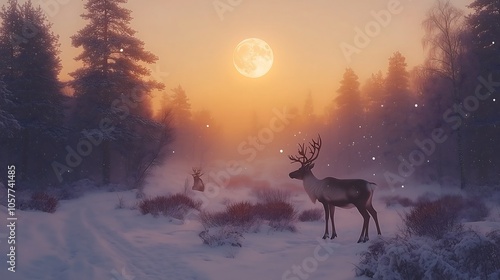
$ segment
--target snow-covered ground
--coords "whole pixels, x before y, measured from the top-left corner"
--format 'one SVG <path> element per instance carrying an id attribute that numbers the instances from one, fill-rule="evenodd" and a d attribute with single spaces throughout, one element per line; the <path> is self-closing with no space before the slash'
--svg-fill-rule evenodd
<path id="1" fill-rule="evenodd" d="M 17 211 L 17 260 L 15 273 L 9 272 L 4 260 L 0 274 L 0 279 L 59 279 L 84 280 L 97 279 L 110 280 L 153 279 L 347 279 L 355 278 L 355 266 L 359 261 L 359 253 L 367 249 L 370 243 L 356 244 L 361 230 L 362 218 L 356 209 L 339 209 L 336 213 L 337 240 L 320 240 L 324 230 L 324 220 L 313 222 L 296 222 L 297 232 L 276 232 L 263 225 L 259 231 L 245 234 L 241 247 L 226 246 L 213 248 L 203 244 L 198 234 L 204 229 L 197 218 L 197 213 L 188 216 L 184 222 L 161 216 L 157 218 L 148 215 L 142 216 L 137 209 L 131 209 L 137 202 L 134 191 L 120 192 L 94 192 L 74 200 L 61 201 L 58 210 L 53 214 L 30 211 Z M 401 225 L 399 214 L 404 208 L 387 208 L 380 199 L 390 191 L 376 190 L 374 206 L 377 211 L 384 236 L 393 236 Z M 229 201 L 254 200 L 253 192 L 246 188 L 224 189 L 205 206 L 206 210 L 218 210 Z M 149 196 L 183 191 L 183 177 L 179 175 L 167 184 L 155 183 L 145 191 Z M 320 203 L 312 204 L 304 191 L 294 191 L 292 195 L 292 201 L 298 210 L 321 208 Z M 500 229 L 499 212 L 492 211 L 488 222 L 477 222 L 470 225 L 483 230 Z M 6 259 L 7 246 L 6 239 L 7 230 L 5 226 L 0 228 L 2 260 Z M 371 220 L 369 233 L 372 240 L 377 238 L 373 220 Z M 0 206 L 0 220 L 7 222 L 6 207 Z M 116 209 L 118 197 L 122 197 L 126 205 L 125 209 Z M 204 194 L 196 192 L 195 196 L 201 198 Z"/>

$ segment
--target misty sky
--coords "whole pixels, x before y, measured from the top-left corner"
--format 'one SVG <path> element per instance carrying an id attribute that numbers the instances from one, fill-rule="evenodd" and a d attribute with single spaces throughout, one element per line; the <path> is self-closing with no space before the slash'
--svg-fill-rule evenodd
<path id="1" fill-rule="evenodd" d="M 165 83 L 168 91 L 180 84 L 186 90 L 194 109 L 208 109 L 223 126 L 241 125 L 241 119 L 249 119 L 255 111 L 264 117 L 271 114 L 272 108 L 281 108 L 286 105 L 301 107 L 307 93 L 312 92 L 317 113 L 321 113 L 334 96 L 345 68 L 351 66 L 363 82 L 371 73 L 381 70 L 386 73 L 388 58 L 397 50 L 406 56 L 410 68 L 422 62 L 423 52 L 421 42 L 422 34 L 421 23 L 427 10 L 436 1 L 388 0 L 341 1 L 321 0 L 316 1 L 296 0 L 224 0 L 220 1 L 206 0 L 175 1 L 169 0 L 130 0 L 126 7 L 132 10 L 132 27 L 139 33 L 135 35 L 146 43 L 146 49 L 160 57 L 158 63 L 151 66 L 155 76 Z M 85 23 L 79 16 L 83 11 L 84 0 L 59 0 L 60 4 L 55 0 L 34 0 L 33 4 L 44 3 L 58 4 L 46 9 L 49 20 L 53 23 L 53 31 L 60 36 L 63 66 L 61 79 L 69 80 L 68 74 L 78 66 L 73 59 L 80 51 L 72 47 L 70 37 L 84 27 Z M 265 40 L 273 49 L 275 60 L 271 71 L 262 78 L 254 79 L 243 77 L 233 68 L 232 57 L 234 48 L 242 39 L 256 37 Z M 380 28 L 366 45 L 359 48 L 360 52 L 346 58 L 340 47 L 343 42 L 356 47 L 354 40 L 356 27 L 364 30 L 367 25 L 376 23 L 372 11 L 388 10 L 388 5 L 394 5 L 399 13 L 392 15 L 386 26 L 377 24 Z M 235 4 L 230 10 L 215 10 L 214 3 L 225 5 Z M 470 1 L 458 0 L 452 3 L 463 9 Z"/>

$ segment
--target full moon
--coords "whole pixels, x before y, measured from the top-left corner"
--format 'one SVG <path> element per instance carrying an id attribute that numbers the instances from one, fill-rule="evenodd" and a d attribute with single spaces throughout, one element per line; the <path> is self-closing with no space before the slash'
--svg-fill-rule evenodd
<path id="1" fill-rule="evenodd" d="M 233 54 L 233 64 L 240 74 L 250 78 L 257 78 L 266 74 L 272 66 L 274 58 L 271 47 L 263 40 L 256 38 L 249 38 L 240 42 L 236 47 Z"/>

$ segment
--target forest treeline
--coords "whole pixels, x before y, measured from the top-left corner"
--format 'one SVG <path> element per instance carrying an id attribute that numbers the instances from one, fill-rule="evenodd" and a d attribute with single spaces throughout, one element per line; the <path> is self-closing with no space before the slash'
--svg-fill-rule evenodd
<path id="1" fill-rule="evenodd" d="M 21 5 L 16 0 L 10 0 L 1 8 L 0 45 L 0 140 L 1 148 L 0 165 L 16 165 L 16 178 L 18 186 L 24 188 L 40 188 L 65 185 L 85 178 L 102 184 L 115 183 L 138 187 L 142 185 L 149 171 L 164 160 L 171 151 L 169 147 L 176 135 L 186 138 L 200 137 L 199 133 L 200 119 L 211 119 L 209 112 L 196 112 L 191 116 L 189 101 L 182 87 L 165 90 L 165 85 L 149 78 L 150 71 L 147 65 L 155 63 L 158 57 L 145 50 L 143 42 L 134 37 L 135 31 L 129 27 L 132 12 L 121 7 L 122 1 L 86 1 L 84 17 L 88 24 L 71 37 L 73 47 L 83 50 L 76 60 L 81 62 L 82 66 L 70 74 L 73 79 L 65 83 L 58 79 L 61 68 L 58 36 L 51 31 L 51 27 L 42 9 L 29 1 Z M 154 114 L 151 103 L 153 91 L 164 91 L 164 98 L 161 112 Z"/>
<path id="2" fill-rule="evenodd" d="M 180 85 L 170 90 L 163 84 L 151 79 L 148 64 L 156 63 L 157 57 L 145 49 L 145 44 L 135 37 L 135 31 L 130 27 L 131 11 L 123 8 L 121 0 L 87 0 L 83 16 L 87 24 L 71 37 L 73 47 L 82 49 L 76 59 L 82 66 L 70 74 L 71 80 L 65 83 L 58 79 L 61 68 L 59 43 L 42 9 L 28 1 L 20 6 L 15 0 L 9 0 L 0 10 L 0 165 L 5 166 L 15 164 L 18 183 L 27 188 L 65 185 L 82 179 L 90 179 L 103 184 L 118 183 L 136 187 L 142 186 L 149 170 L 174 152 L 171 147 L 175 139 L 182 144 L 179 152 L 188 157 L 205 153 L 215 142 L 216 128 L 209 111 L 192 112 L 187 94 Z M 323 115 L 314 111 L 311 92 L 306 98 L 303 108 L 299 110 L 300 119 L 287 127 L 286 136 L 299 132 L 314 137 L 319 131 L 328 145 L 323 148 L 324 160 L 335 167 L 338 174 L 349 174 L 364 170 L 379 174 L 391 185 L 402 185 L 409 176 L 424 181 L 445 183 L 446 178 L 457 178 L 462 187 L 480 184 L 497 184 L 499 180 L 500 147 L 498 143 L 500 119 L 498 92 L 500 88 L 500 44 L 494 41 L 499 37 L 500 7 L 495 0 L 475 0 L 468 6 L 474 11 L 468 15 L 447 1 L 438 1 L 428 12 L 422 23 L 425 33 L 422 41 L 427 52 L 424 64 L 408 69 L 404 55 L 395 50 L 384 69 L 372 75 L 367 81 L 360 82 L 354 69 L 346 69 L 337 91 Z M 161 109 L 155 113 L 152 108 L 152 95 L 154 91 L 165 92 Z"/>
<path id="3" fill-rule="evenodd" d="M 373 173 L 390 187 L 401 187 L 409 180 L 431 183 L 458 185 L 462 187 L 482 185 L 497 185 L 500 180 L 500 149 L 498 143 L 500 139 L 500 108 L 499 104 L 500 78 L 500 44 L 494 41 L 499 39 L 500 8 L 498 1 L 476 0 L 468 5 L 474 12 L 468 15 L 448 1 L 437 1 L 422 20 L 422 27 L 425 32 L 422 43 L 427 55 L 421 65 L 408 69 L 404 55 L 397 51 L 390 57 L 384 69 L 374 73 L 364 82 L 359 81 L 354 69 L 346 69 L 332 103 L 322 115 L 313 115 L 311 93 L 306 97 L 302 111 L 302 129 L 294 128 L 311 138 L 319 131 L 328 138 L 324 143 L 331 143 L 323 148 L 328 156 L 324 163 L 333 166 L 336 174 Z"/>

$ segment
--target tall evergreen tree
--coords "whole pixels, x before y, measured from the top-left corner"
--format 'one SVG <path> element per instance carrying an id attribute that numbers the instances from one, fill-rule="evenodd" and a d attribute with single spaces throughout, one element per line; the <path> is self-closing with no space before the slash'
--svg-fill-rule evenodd
<path id="1" fill-rule="evenodd" d="M 342 148 L 338 156 L 339 164 L 348 157 L 350 160 L 346 171 L 351 171 L 357 167 L 359 162 L 358 160 L 359 156 L 361 130 L 364 124 L 363 121 L 363 110 L 361 102 L 360 89 L 360 85 L 358 77 L 352 68 L 347 68 L 343 74 L 343 78 L 340 82 L 340 86 L 337 91 L 338 95 L 334 100 L 335 112 L 336 117 L 334 122 L 335 126 L 334 132 Z"/>
<path id="2" fill-rule="evenodd" d="M 4 76 L 7 86 L 12 94 L 12 105 L 10 111 L 17 120 L 22 129 L 15 135 L 18 145 L 13 148 L 19 155 L 20 180 L 27 180 L 38 181 L 45 177 L 52 153 L 48 153 L 49 147 L 56 141 L 61 140 L 64 132 L 63 125 L 64 116 L 63 97 L 58 77 L 61 67 L 58 55 L 59 51 L 58 37 L 51 32 L 51 26 L 48 22 L 41 7 L 35 8 L 29 0 L 22 5 L 10 0 L 7 6 L 3 7 L 0 16 L 2 20 L 2 25 L 0 29 L 0 51 L 2 66 L 0 75 Z"/>
<path id="3" fill-rule="evenodd" d="M 365 113 L 365 123 L 362 129 L 365 142 L 364 144 L 366 153 L 369 159 L 375 158 L 381 159 L 380 152 L 381 143 L 385 143 L 386 136 L 382 132 L 383 112 L 385 112 L 383 106 L 386 95 L 386 91 L 385 80 L 381 70 L 376 73 L 371 75 L 362 87 L 362 102 Z M 378 160 L 376 163 L 381 164 L 384 162 Z"/>
<path id="4" fill-rule="evenodd" d="M 5 83 L 0 79 L 0 129 L 1 133 L 0 136 L 0 140 L 13 137 L 20 128 L 20 126 L 18 122 L 13 115 L 9 112 L 8 107 L 12 106 L 12 101 L 10 100 L 11 94 L 7 89 Z"/>
<path id="5" fill-rule="evenodd" d="M 343 111 L 350 110 L 354 108 L 360 108 L 360 84 L 358 80 L 358 76 L 356 74 L 351 68 L 347 68 L 343 74 L 343 78 L 340 82 L 340 86 L 337 91 L 339 95 L 335 98 L 335 102 L 337 109 Z"/>
<path id="6" fill-rule="evenodd" d="M 384 98 L 385 92 L 385 81 L 382 72 L 378 71 L 377 73 L 371 75 L 365 83 L 362 88 L 362 98 L 365 105 L 365 110 L 369 113 L 374 113 L 379 110 L 379 109 L 382 104 Z"/>
<path id="7" fill-rule="evenodd" d="M 401 94 L 407 92 L 409 88 L 409 74 L 406 68 L 407 65 L 405 57 L 398 51 L 393 54 L 389 59 L 388 70 L 386 78 L 386 83 L 385 81 L 387 91 L 389 95 L 396 94 Z"/>
<path id="8" fill-rule="evenodd" d="M 479 58 L 481 67 L 483 68 L 486 73 L 493 71 L 498 72 L 495 74 L 500 75 L 500 27 L 498 24 L 500 21 L 500 1 L 496 0 L 474 0 L 468 7 L 475 11 L 469 16 L 468 21 L 470 28 L 473 49 Z"/>
<path id="9" fill-rule="evenodd" d="M 8 0 L 7 4 L 2 6 L 0 13 L 1 24 L 0 27 L 0 58 L 0 77 L 4 77 L 6 84 L 10 84 L 15 79 L 18 74 L 16 63 L 16 58 L 19 54 L 20 43 L 23 41 L 22 31 L 23 27 L 23 22 L 17 1 L 15 0 Z"/>
<path id="10" fill-rule="evenodd" d="M 49 133 L 56 138 L 60 135 L 60 129 L 64 118 L 63 113 L 63 96 L 61 93 L 62 86 L 58 79 L 58 76 L 61 69 L 61 63 L 58 56 L 60 52 L 59 49 L 58 37 L 50 31 L 51 26 L 48 22 L 43 11 L 40 7 L 36 8 L 32 6 L 31 1 L 27 1 L 21 8 L 21 14 L 23 21 L 33 27 L 31 38 L 26 38 L 19 46 L 19 54 L 16 58 L 16 66 L 19 70 L 19 74 L 13 82 L 11 88 L 14 93 L 15 111 L 15 115 L 24 127 L 40 133 Z"/>
<path id="11" fill-rule="evenodd" d="M 111 163 L 113 147 L 122 151 L 128 159 L 135 158 L 129 153 L 136 152 L 140 154 L 138 142 L 145 137 L 141 132 L 148 127 L 156 125 L 149 121 L 151 114 L 148 93 L 155 89 L 163 89 L 163 84 L 147 79 L 150 72 L 143 64 L 150 64 L 156 61 L 157 57 L 144 49 L 144 43 L 135 37 L 135 31 L 129 27 L 131 19 L 131 11 L 121 7 L 127 0 L 87 0 L 84 7 L 86 11 L 81 17 L 88 21 L 87 25 L 72 37 L 72 43 L 75 48 L 82 48 L 82 53 L 75 59 L 82 62 L 83 66 L 71 74 L 74 79 L 71 84 L 75 90 L 77 109 L 74 115 L 75 126 L 83 132 L 89 129 L 98 128 L 102 120 L 110 121 L 113 126 L 102 135 L 102 142 L 99 146 L 101 153 L 101 177 L 104 184 L 111 181 Z M 127 143 L 133 147 L 131 151 L 126 148 Z"/>
<path id="12" fill-rule="evenodd" d="M 412 114 L 411 97 L 409 89 L 409 74 L 406 68 L 406 58 L 399 52 L 395 52 L 389 59 L 388 69 L 385 81 L 385 94 L 380 108 L 381 112 L 380 128 L 379 130 L 383 137 L 380 144 L 388 164 L 398 164 L 397 156 L 407 151 L 409 145 L 413 141 L 407 141 L 411 139 L 412 130 L 408 124 Z"/>
<path id="13" fill-rule="evenodd" d="M 189 125 L 189 121 L 191 120 L 191 105 L 188 97 L 184 89 L 179 85 L 178 87 L 171 89 L 172 93 L 171 98 L 171 107 L 176 126 L 185 126 Z"/>
<path id="14" fill-rule="evenodd" d="M 467 158 L 470 163 L 471 172 L 470 177 L 476 184 L 493 185 L 500 180 L 500 175 L 497 168 L 500 164 L 500 148 L 497 143 L 500 132 L 500 110 L 498 110 L 498 95 L 494 92 L 490 97 L 480 103 L 480 109 L 474 112 L 469 120 L 468 146 L 471 148 L 467 150 L 468 154 Z M 468 6 L 474 11 L 468 18 L 468 26 L 470 30 L 471 46 L 471 51 L 477 59 L 477 63 L 480 67 L 479 74 L 487 80 L 489 79 L 496 81 L 500 80 L 500 27 L 498 23 L 500 22 L 500 1 L 496 0 L 475 0 Z M 496 92 L 500 91 L 497 87 Z"/>

